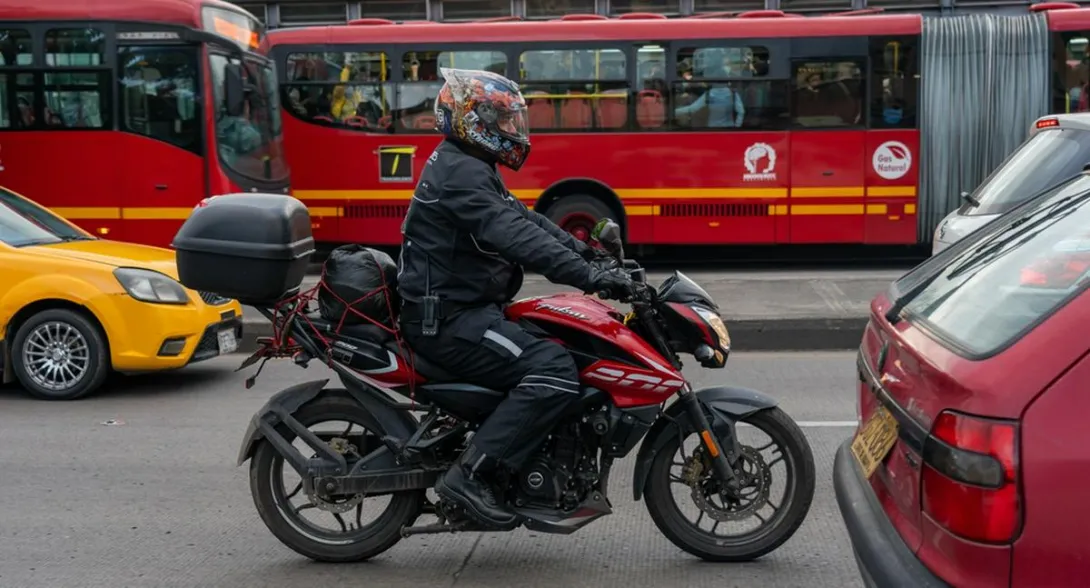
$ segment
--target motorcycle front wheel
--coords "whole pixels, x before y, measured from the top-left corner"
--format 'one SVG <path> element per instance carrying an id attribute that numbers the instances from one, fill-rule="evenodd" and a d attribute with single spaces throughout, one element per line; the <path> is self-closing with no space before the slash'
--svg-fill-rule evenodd
<path id="1" fill-rule="evenodd" d="M 807 515 L 814 495 L 816 474 L 812 451 L 802 431 L 792 419 L 779 408 L 770 408 L 746 417 L 736 426 L 743 455 L 735 466 L 740 488 L 726 490 L 714 477 L 709 456 L 695 433 L 682 440 L 675 434 L 656 455 L 652 463 L 645 489 L 646 507 L 659 530 L 673 543 L 684 551 L 708 561 L 723 562 L 751 561 L 771 552 L 788 540 L 800 527 Z M 719 529 L 752 519 L 757 523 L 755 527 L 737 534 L 719 534 Z M 782 498 L 771 497 L 773 486 L 783 486 Z M 750 433 L 759 433 L 771 441 L 750 441 Z M 695 507 L 695 516 L 690 516 L 682 507 Z M 784 466 L 779 474 L 772 473 L 780 463 Z"/>
<path id="2" fill-rule="evenodd" d="M 266 526 L 283 544 L 305 557 L 321 562 L 354 562 L 369 559 L 389 549 L 399 541 L 401 526 L 412 524 L 419 515 L 425 498 L 423 491 L 407 491 L 385 496 L 367 497 L 360 495 L 335 497 L 331 500 L 306 495 L 298 475 L 268 441 L 263 440 L 256 449 L 250 466 L 250 486 L 255 505 Z M 364 424 L 375 420 L 366 410 L 345 393 L 328 389 L 322 396 L 301 408 L 294 416 L 303 425 L 344 455 L 350 464 L 367 452 L 366 446 L 375 444 L 366 437 L 375 435 Z M 285 439 L 306 455 L 311 455 L 314 451 L 282 424 L 277 428 Z M 365 508 L 377 516 L 362 517 Z M 286 475 L 299 481 L 284 482 Z M 386 502 L 384 507 L 374 503 Z"/>

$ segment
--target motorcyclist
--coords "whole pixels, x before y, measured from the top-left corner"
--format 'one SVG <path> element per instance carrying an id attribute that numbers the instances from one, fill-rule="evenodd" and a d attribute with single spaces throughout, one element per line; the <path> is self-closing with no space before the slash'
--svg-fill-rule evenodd
<path id="1" fill-rule="evenodd" d="M 518 471 L 543 443 L 557 419 L 579 396 L 578 371 L 571 355 L 557 343 L 534 336 L 504 317 L 503 308 L 522 287 L 523 266 L 544 275 L 549 281 L 620 297 L 631 291 L 632 283 L 626 272 L 594 261 L 598 250 L 578 240 L 520 202 L 505 188 L 496 163 L 518 171 L 530 152 L 526 104 L 516 83 L 491 72 L 442 68 L 444 82 L 435 103 L 436 129 L 446 137 L 426 161 L 402 227 L 403 243 L 399 266 L 398 290 L 404 302 L 399 321 L 405 341 L 418 354 L 469 383 L 508 393 L 504 400 L 475 433 L 468 448 L 436 485 L 438 495 L 459 505 L 489 527 L 503 529 L 518 526 L 518 515 L 493 491 L 494 471 Z"/>

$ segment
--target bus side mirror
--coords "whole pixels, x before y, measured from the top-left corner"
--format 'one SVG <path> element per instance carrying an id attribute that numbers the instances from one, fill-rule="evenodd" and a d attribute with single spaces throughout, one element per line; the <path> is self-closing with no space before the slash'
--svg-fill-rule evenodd
<path id="1" fill-rule="evenodd" d="M 241 116 L 244 114 L 245 92 L 245 87 L 242 66 L 240 63 L 228 63 L 225 68 L 224 85 L 223 91 L 224 91 L 226 115 L 233 117 Z"/>

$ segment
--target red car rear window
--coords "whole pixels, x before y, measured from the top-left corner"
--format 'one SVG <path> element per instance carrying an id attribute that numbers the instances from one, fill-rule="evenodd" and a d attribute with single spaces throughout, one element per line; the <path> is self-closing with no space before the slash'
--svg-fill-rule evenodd
<path id="1" fill-rule="evenodd" d="M 1085 290 L 1090 283 L 1090 193 L 1082 181 L 1043 199 L 1025 211 L 1015 222 L 951 258 L 938 276 L 905 307 L 906 317 L 935 333 L 963 355 L 987 356 L 1005 347 Z"/>

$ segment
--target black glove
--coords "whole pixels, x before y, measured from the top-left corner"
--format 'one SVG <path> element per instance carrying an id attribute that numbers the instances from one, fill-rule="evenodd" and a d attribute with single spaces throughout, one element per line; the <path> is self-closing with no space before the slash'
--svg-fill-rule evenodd
<path id="1" fill-rule="evenodd" d="M 621 264 L 613 257 L 600 257 L 595 259 L 589 260 L 590 265 L 597 270 L 603 272 L 619 268 L 621 268 Z"/>
<path id="2" fill-rule="evenodd" d="M 634 290 L 634 284 L 630 276 L 622 269 L 618 269 L 600 270 L 596 268 L 595 272 L 591 278 L 592 289 L 607 298 L 621 300 L 630 298 Z"/>

